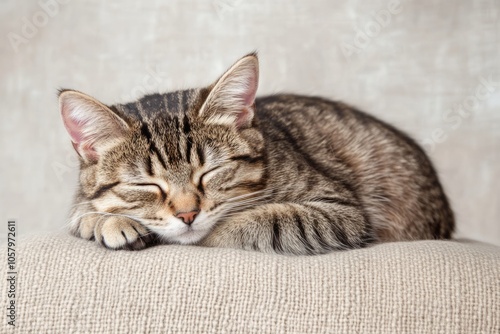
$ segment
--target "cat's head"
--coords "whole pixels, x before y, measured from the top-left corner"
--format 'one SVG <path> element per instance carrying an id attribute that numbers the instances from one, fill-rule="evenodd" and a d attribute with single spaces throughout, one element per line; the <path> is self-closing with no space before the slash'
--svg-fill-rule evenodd
<path id="1" fill-rule="evenodd" d="M 163 94 L 148 95 L 135 102 L 121 105 L 108 106 L 82 93 L 72 90 L 62 90 L 59 97 L 63 121 L 81 161 L 79 200 L 90 202 L 96 211 L 126 215 L 138 221 L 168 241 L 182 243 L 195 243 L 207 235 L 216 222 L 251 202 L 251 198 L 265 186 L 265 160 L 262 135 L 256 130 L 254 117 L 255 99 L 258 83 L 258 60 L 254 53 L 242 58 L 231 67 L 213 84 L 208 87 Z"/>

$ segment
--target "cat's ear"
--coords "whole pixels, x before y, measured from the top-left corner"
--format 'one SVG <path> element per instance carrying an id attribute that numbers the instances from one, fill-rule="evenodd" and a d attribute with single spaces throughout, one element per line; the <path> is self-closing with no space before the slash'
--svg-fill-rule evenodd
<path id="1" fill-rule="evenodd" d="M 209 94 L 202 107 L 200 108 L 199 115 L 205 118 L 207 122 L 212 124 L 233 125 L 240 129 L 250 127 L 254 116 L 255 100 L 258 85 L 259 67 L 257 55 L 253 53 L 242 58 L 233 65 L 213 84 Z"/>
<path id="2" fill-rule="evenodd" d="M 72 140 L 73 146 L 79 155 L 87 162 L 93 162 L 97 161 L 102 153 L 115 145 L 123 139 L 129 129 L 127 123 L 108 107 L 95 99 L 87 95 L 77 91 L 69 90 L 62 90 L 59 94 L 59 98 L 60 110 L 64 124 Z"/>

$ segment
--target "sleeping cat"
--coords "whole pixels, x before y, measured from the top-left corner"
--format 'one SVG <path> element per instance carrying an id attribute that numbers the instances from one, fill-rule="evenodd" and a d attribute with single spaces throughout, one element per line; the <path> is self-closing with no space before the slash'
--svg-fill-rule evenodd
<path id="1" fill-rule="evenodd" d="M 81 161 L 79 186 L 70 218 L 71 232 L 82 238 L 93 240 L 110 249 L 141 249 L 158 242 L 234 248 L 294 255 L 310 255 L 363 247 L 378 242 L 450 238 L 454 228 L 453 214 L 431 162 L 419 146 L 402 132 L 346 104 L 315 97 L 292 95 L 278 95 L 256 98 L 259 72 L 257 54 L 249 54 L 235 63 L 213 84 L 204 88 L 149 95 L 131 103 L 108 106 L 78 91 L 62 90 L 59 97 L 63 121 Z"/>

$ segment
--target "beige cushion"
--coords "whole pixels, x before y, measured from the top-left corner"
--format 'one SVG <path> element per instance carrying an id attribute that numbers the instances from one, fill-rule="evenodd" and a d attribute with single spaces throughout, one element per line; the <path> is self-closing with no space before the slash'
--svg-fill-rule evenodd
<path id="1" fill-rule="evenodd" d="M 17 247 L 18 267 L 17 328 L 22 332 L 45 333 L 139 333 L 148 332 L 171 333 L 474 333 L 500 333 L 500 248 L 483 244 L 467 242 L 426 241 L 384 244 L 369 248 L 311 257 L 290 257 L 235 250 L 166 245 L 135 252 L 106 250 L 90 242 L 65 235 L 53 235 L 20 240 Z M 4 297 L 6 279 L 2 279 L 2 293 Z"/>

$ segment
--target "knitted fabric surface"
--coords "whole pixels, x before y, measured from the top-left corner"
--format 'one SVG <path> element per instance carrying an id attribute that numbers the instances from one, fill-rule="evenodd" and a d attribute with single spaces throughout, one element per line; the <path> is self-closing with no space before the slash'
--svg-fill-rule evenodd
<path id="1" fill-rule="evenodd" d="M 18 267 L 16 328 L 7 327 L 5 319 L 2 325 L 7 332 L 32 333 L 358 333 L 500 333 L 500 248 L 474 242 L 426 241 L 383 244 L 364 249 L 339 252 L 318 256 L 291 257 L 236 250 L 169 245 L 159 246 L 141 251 L 111 251 L 97 246 L 93 243 L 65 235 L 51 235 L 21 239 L 17 247 Z M 3 278 L 0 289 L 5 302 L 7 286 Z"/>

